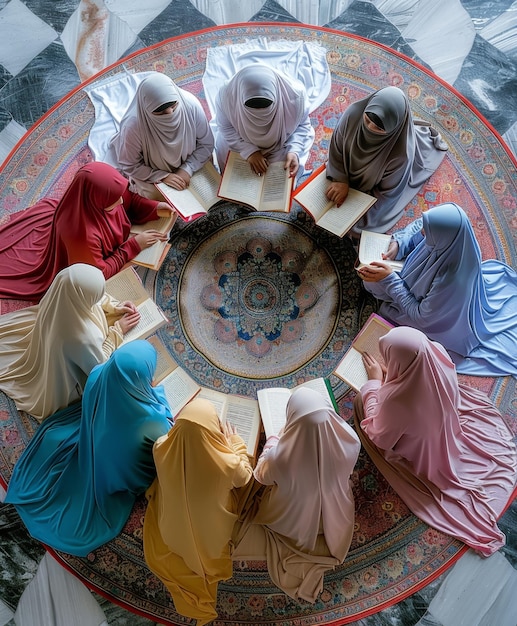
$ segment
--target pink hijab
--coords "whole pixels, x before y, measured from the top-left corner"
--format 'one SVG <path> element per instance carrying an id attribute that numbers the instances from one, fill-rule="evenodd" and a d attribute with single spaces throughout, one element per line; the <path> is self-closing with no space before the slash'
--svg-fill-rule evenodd
<path id="1" fill-rule="evenodd" d="M 483 554 L 490 554 L 504 544 L 504 536 L 498 528 L 496 521 L 511 497 L 517 477 L 517 458 L 515 446 L 501 415 L 486 395 L 458 383 L 454 365 L 441 345 L 428 339 L 421 331 L 407 327 L 392 328 L 379 342 L 380 352 L 387 366 L 385 381 L 369 381 L 361 389 L 365 416 L 360 427 L 369 439 L 363 442 L 373 460 L 393 487 L 414 513 L 430 525 L 460 539 Z"/>
<path id="2" fill-rule="evenodd" d="M 286 425 L 276 448 L 269 453 L 266 461 L 267 465 L 257 480 L 273 486 L 261 504 L 259 512 L 254 522 L 264 524 L 271 530 L 292 540 L 299 550 L 309 552 L 314 550 L 318 534 L 323 533 L 331 555 L 342 561 L 348 552 L 353 532 L 354 518 L 354 500 L 349 479 L 356 463 L 360 448 L 360 442 L 355 432 L 334 410 L 329 401 L 316 391 L 301 387 L 293 393 L 288 403 Z"/>

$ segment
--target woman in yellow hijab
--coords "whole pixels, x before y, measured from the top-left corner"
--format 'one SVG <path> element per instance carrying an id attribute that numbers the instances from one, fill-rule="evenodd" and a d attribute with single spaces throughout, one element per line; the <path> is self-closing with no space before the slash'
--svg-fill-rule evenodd
<path id="1" fill-rule="evenodd" d="M 147 564 L 169 589 L 178 613 L 198 620 L 198 626 L 205 624 L 218 616 L 215 609 L 218 581 L 232 577 L 230 541 L 237 514 L 237 496 L 235 489 L 246 485 L 252 477 L 252 469 L 246 451 L 246 444 L 230 424 L 221 425 L 214 406 L 207 400 L 195 399 L 186 406 L 176 418 L 174 427 L 154 444 L 153 453 L 158 476 L 146 493 L 148 504 L 144 524 L 144 551 Z"/>

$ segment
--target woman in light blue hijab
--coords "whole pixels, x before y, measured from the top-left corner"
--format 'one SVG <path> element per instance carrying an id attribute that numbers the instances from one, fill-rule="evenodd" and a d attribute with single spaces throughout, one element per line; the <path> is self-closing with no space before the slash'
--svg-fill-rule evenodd
<path id="1" fill-rule="evenodd" d="M 151 386 L 157 359 L 155 348 L 146 341 L 133 341 L 117 349 L 105 363 L 95 367 L 88 378 L 82 401 L 61 410 L 49 417 L 37 431 L 15 466 L 5 501 L 14 504 L 31 535 L 52 548 L 78 556 L 84 556 L 119 534 L 131 513 L 136 497 L 147 489 L 156 475 L 152 454 L 153 442 L 171 428 L 172 416 L 162 389 Z"/>
<path id="2" fill-rule="evenodd" d="M 482 261 L 480 248 L 466 213 L 456 204 L 446 203 L 432 208 L 405 229 L 395 234 L 386 258 L 406 259 L 401 273 L 394 272 L 386 263 L 377 262 L 358 270 L 367 290 L 383 302 L 378 313 L 396 324 L 411 326 L 422 331 L 432 340 L 441 343 L 449 352 L 459 373 L 486 376 L 517 375 L 517 274 L 510 266 L 496 260 Z"/>

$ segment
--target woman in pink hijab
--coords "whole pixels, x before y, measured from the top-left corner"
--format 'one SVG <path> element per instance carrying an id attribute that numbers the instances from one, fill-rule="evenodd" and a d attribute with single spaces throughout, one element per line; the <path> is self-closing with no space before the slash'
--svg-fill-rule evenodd
<path id="1" fill-rule="evenodd" d="M 323 585 L 323 574 L 343 562 L 350 546 L 354 524 L 354 500 L 350 480 L 360 449 L 360 442 L 354 431 L 334 410 L 329 401 L 318 392 L 307 388 L 300 388 L 293 392 L 288 402 L 286 424 L 279 437 L 269 437 L 258 461 L 254 474 L 257 481 L 267 486 L 252 524 L 262 525 L 266 536 L 266 551 L 269 573 L 274 583 L 291 597 L 314 602 Z"/>
<path id="2" fill-rule="evenodd" d="M 428 339 L 421 331 L 407 327 L 396 327 L 378 341 L 385 368 L 367 353 L 363 358 L 369 379 L 355 401 L 356 426 L 365 448 L 381 472 L 415 515 L 431 526 L 460 540 L 487 557 L 505 544 L 505 537 L 497 525 L 497 520 L 512 497 L 517 477 L 517 456 L 512 437 L 499 412 L 485 394 L 459 383 L 453 363 L 442 345 Z"/>

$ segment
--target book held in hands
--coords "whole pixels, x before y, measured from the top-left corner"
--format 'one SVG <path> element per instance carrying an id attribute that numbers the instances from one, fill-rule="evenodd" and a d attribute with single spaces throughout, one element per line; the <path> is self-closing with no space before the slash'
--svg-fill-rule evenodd
<path id="1" fill-rule="evenodd" d="M 344 202 L 338 207 L 335 203 L 327 199 L 326 192 L 331 183 L 326 177 L 326 167 L 324 163 L 303 183 L 296 190 L 292 197 L 314 218 L 317 225 L 342 238 L 377 200 L 373 196 L 354 189 L 349 189 L 348 195 Z"/>
<path id="2" fill-rule="evenodd" d="M 218 193 L 220 198 L 247 205 L 258 211 L 271 212 L 289 212 L 291 205 L 291 196 L 294 178 L 289 176 L 289 171 L 284 169 L 285 161 L 270 163 L 265 174 L 261 176 L 254 173 L 248 162 L 237 153 L 231 151 L 228 156 Z"/>
<path id="3" fill-rule="evenodd" d="M 379 349 L 379 339 L 387 333 L 393 326 L 392 324 L 377 314 L 373 313 L 369 317 L 365 324 L 353 341 L 351 345 L 337 366 L 333 373 L 356 391 L 360 391 L 360 389 L 368 380 L 368 376 L 363 362 L 362 355 L 365 351 L 382 364 L 383 362 Z"/>
<path id="4" fill-rule="evenodd" d="M 131 263 L 151 269 L 155 270 L 159 269 L 167 253 L 171 247 L 168 241 L 158 241 L 151 246 L 142 250 L 138 255 L 131 260 Z M 132 225 L 130 231 L 131 235 L 137 235 L 147 230 L 156 230 L 164 234 L 169 235 L 172 228 L 177 218 L 177 213 L 171 212 L 170 216 L 160 218 L 138 225 Z"/>
<path id="5" fill-rule="evenodd" d="M 186 221 L 191 221 L 205 215 L 211 207 L 222 199 L 218 196 L 218 192 L 221 176 L 214 166 L 212 162 L 208 161 L 203 167 L 192 175 L 189 185 L 185 190 L 177 190 L 163 182 L 155 183 L 155 186 L 161 194 L 166 202 Z"/>
<path id="6" fill-rule="evenodd" d="M 381 257 L 386 253 L 392 239 L 391 235 L 364 230 L 361 230 L 358 253 L 358 262 L 355 268 L 357 270 L 364 266 L 368 265 L 373 261 L 381 261 L 386 263 L 396 271 L 400 271 L 404 265 L 404 261 L 386 260 Z"/>

